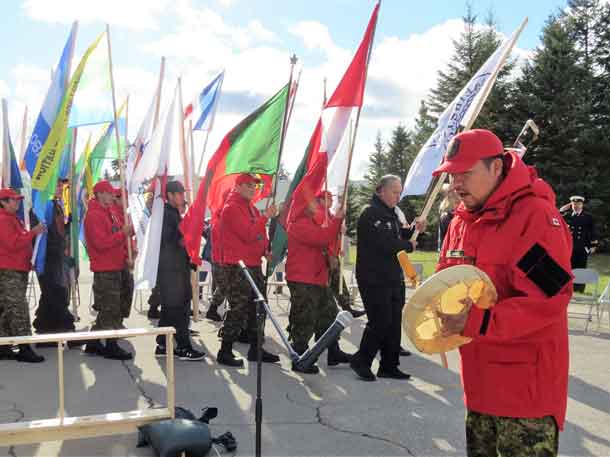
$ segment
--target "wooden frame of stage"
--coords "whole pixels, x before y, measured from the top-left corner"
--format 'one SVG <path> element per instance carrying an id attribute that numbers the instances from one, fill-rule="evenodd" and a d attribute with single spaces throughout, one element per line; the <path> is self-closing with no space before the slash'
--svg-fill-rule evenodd
<path id="1" fill-rule="evenodd" d="M 0 345 L 33 344 L 47 342 L 57 342 L 58 378 L 58 414 L 55 418 L 0 424 L 0 443 L 4 446 L 37 443 L 47 441 L 59 441 L 128 433 L 136 431 L 138 426 L 163 419 L 175 418 L 175 383 L 174 379 L 173 336 L 175 329 L 171 326 L 151 329 L 133 329 L 101 331 L 50 334 L 31 336 L 0 338 Z M 113 339 L 155 335 L 166 334 L 167 368 L 167 407 L 150 409 L 107 413 L 85 416 L 66 417 L 64 399 L 64 366 L 63 351 L 68 341 L 81 341 L 95 339 Z"/>

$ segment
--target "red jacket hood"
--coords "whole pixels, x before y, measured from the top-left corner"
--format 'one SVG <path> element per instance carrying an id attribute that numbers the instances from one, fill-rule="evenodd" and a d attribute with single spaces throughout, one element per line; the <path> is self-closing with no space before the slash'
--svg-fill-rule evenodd
<path id="1" fill-rule="evenodd" d="M 555 195 L 551 187 L 543 180 L 539 178 L 537 172 L 534 167 L 528 166 L 513 152 L 507 152 L 504 157 L 504 165 L 506 172 L 505 177 L 497 188 L 490 196 L 481 209 L 475 212 L 467 210 L 461 202 L 456 210 L 460 216 L 466 220 L 472 220 L 481 217 L 485 212 L 487 217 L 491 217 L 495 219 L 503 219 L 510 211 L 514 202 L 526 195 L 535 195 L 555 204 Z"/>

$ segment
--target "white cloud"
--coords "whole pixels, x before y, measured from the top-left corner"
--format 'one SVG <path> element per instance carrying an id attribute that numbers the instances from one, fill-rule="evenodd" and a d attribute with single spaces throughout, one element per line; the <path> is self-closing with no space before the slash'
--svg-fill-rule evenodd
<path id="1" fill-rule="evenodd" d="M 136 30 L 159 30 L 159 19 L 171 4 L 171 0 L 108 0 L 102 1 L 64 0 L 26 0 L 23 7 L 29 17 L 38 21 L 62 23 L 70 23 L 74 20 L 78 20 L 84 23 L 101 22 Z"/>
<path id="2" fill-rule="evenodd" d="M 235 2 L 235 0 L 218 0 L 219 4 L 224 7 L 227 8 L 231 7 Z"/>

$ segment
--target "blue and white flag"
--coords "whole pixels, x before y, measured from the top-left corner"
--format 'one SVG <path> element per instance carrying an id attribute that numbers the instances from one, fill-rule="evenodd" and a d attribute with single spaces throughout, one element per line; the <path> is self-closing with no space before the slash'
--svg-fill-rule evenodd
<path id="1" fill-rule="evenodd" d="M 458 132 L 461 126 L 467 129 L 472 125 L 491 90 L 501 68 L 504 64 L 526 22 L 525 20 L 509 40 L 499 46 L 440 116 L 437 123 L 437 128 L 421 149 L 412 164 L 406 177 L 401 197 L 403 198 L 408 195 L 425 195 L 431 182 L 433 170 L 439 166 L 450 141 Z"/>
<path id="2" fill-rule="evenodd" d="M 26 169 L 31 176 L 36 166 L 39 154 L 47 139 L 58 112 L 69 81 L 70 70 L 77 30 L 77 23 L 75 22 L 65 45 L 58 65 L 53 74 L 53 78 L 34 128 L 27 148 L 24 157 Z"/>
<path id="3" fill-rule="evenodd" d="M 193 130 L 209 131 L 212 130 L 217 105 L 219 98 L 224 77 L 224 70 L 216 76 L 213 81 L 204 88 L 195 101 L 189 104 L 185 109 L 185 121 L 192 115 L 194 120 L 193 125 Z"/>

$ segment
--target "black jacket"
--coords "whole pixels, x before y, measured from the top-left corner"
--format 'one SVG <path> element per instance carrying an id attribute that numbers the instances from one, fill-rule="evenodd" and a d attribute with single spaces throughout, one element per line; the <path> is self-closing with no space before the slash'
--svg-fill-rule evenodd
<path id="1" fill-rule="evenodd" d="M 396 255 L 400 250 L 412 251 L 412 246 L 408 239 L 411 235 L 411 230 L 402 228 L 394 209 L 390 208 L 374 194 L 369 205 L 364 209 L 359 218 L 357 229 L 357 246 L 356 277 L 359 285 L 388 286 L 398 286 L 404 284 L 404 278 L 399 264 Z"/>
<path id="2" fill-rule="evenodd" d="M 166 203 L 164 209 L 157 283 L 161 297 L 161 303 L 169 307 L 182 306 L 188 301 L 192 298 L 192 291 L 190 283 L 190 261 L 182 241 L 182 235 L 179 229 L 179 225 L 181 217 L 177 209 Z"/>

